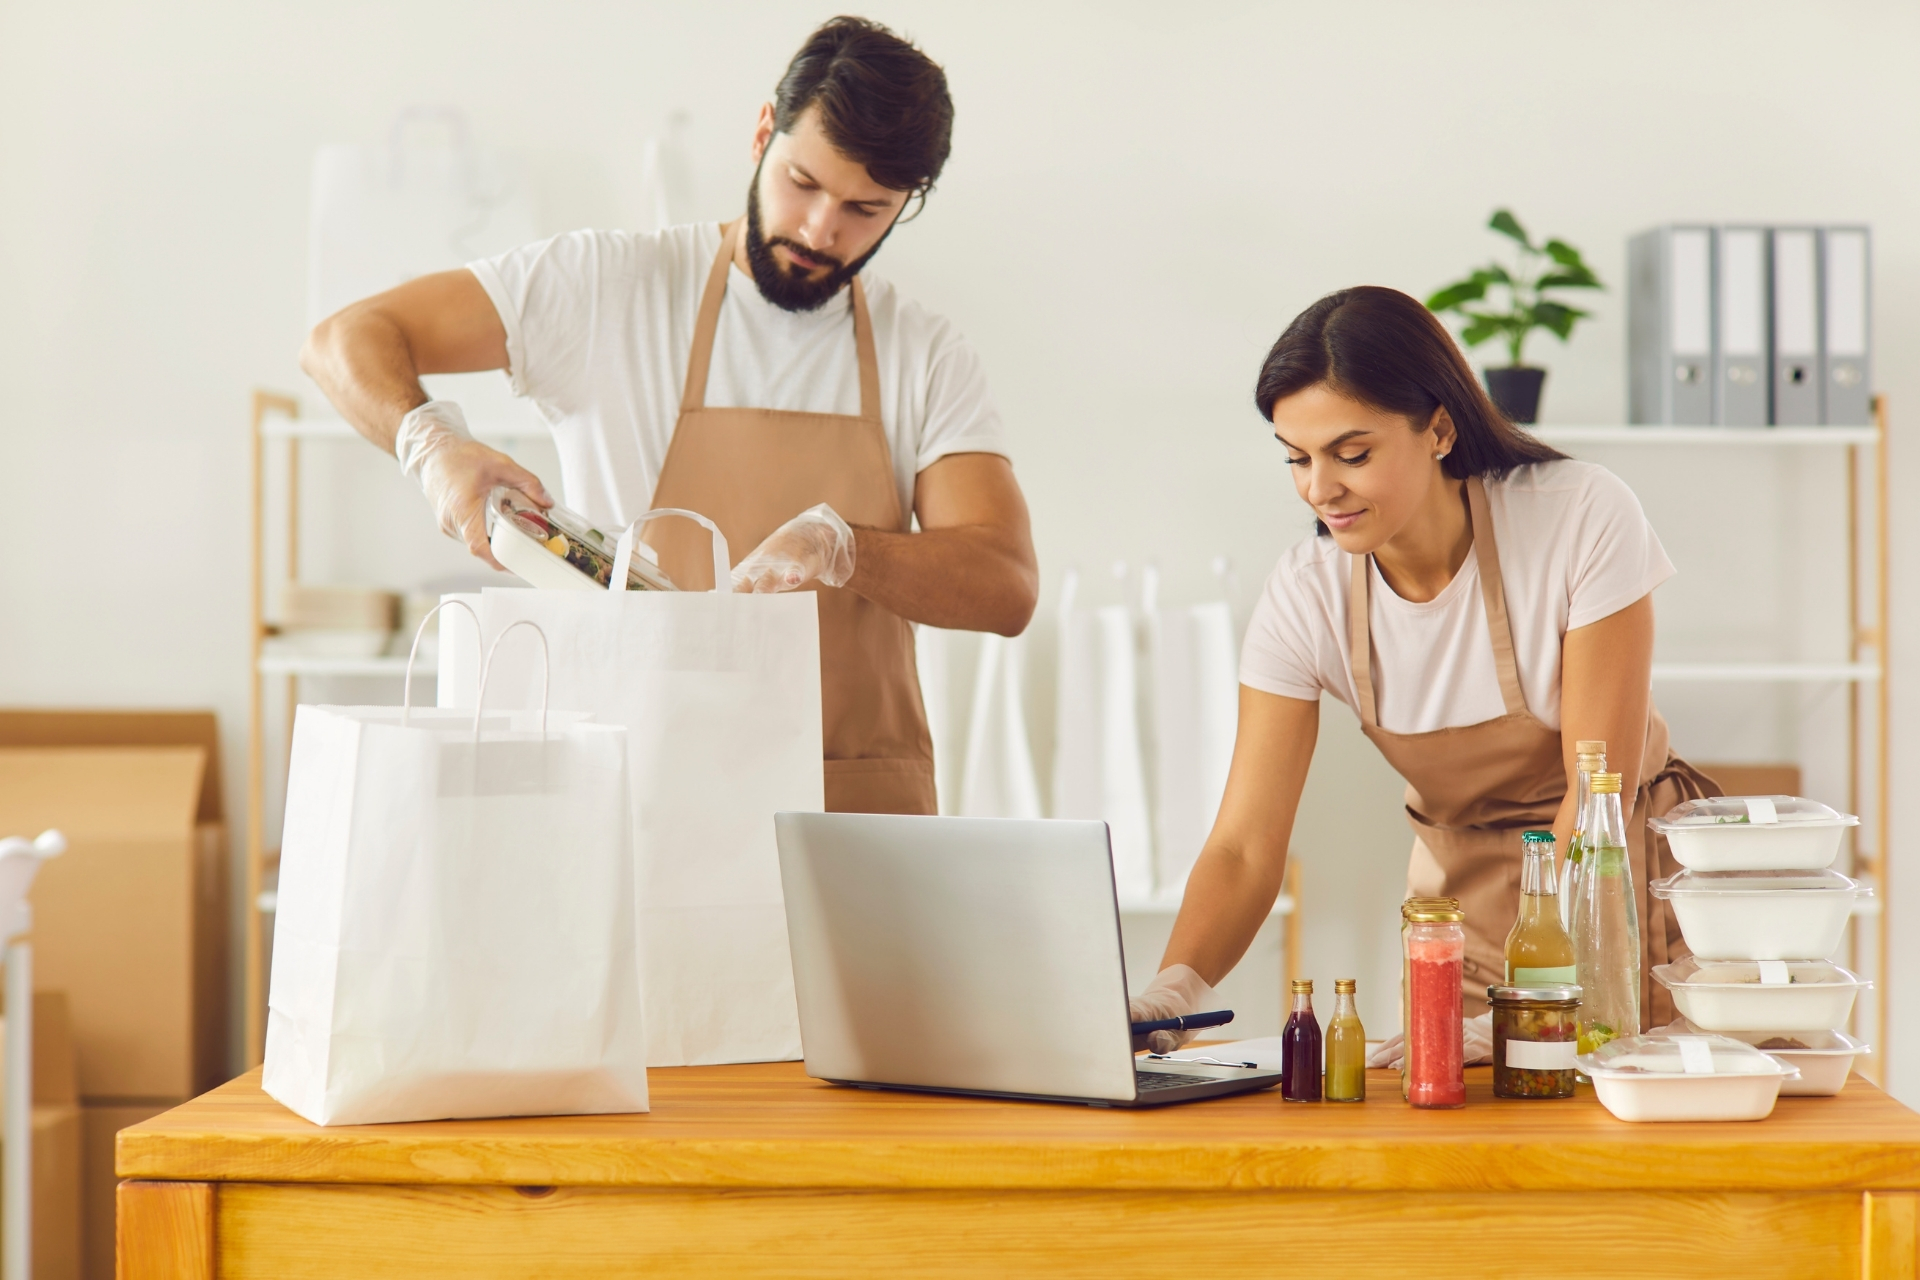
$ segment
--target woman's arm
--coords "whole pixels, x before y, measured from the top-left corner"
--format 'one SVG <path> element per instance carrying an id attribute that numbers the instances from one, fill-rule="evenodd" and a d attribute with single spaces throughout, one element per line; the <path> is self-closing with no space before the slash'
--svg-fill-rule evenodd
<path id="1" fill-rule="evenodd" d="M 1553 827 L 1563 849 L 1574 825 L 1577 766 L 1575 743 L 1586 738 L 1606 741 L 1608 769 L 1621 774 L 1623 806 L 1629 809 L 1638 787 L 1650 704 L 1650 677 L 1655 626 L 1651 594 L 1595 623 L 1567 632 L 1563 642 L 1561 681 L 1561 731 L 1564 765 L 1570 784 Z"/>
<path id="2" fill-rule="evenodd" d="M 1319 703 L 1260 692 L 1243 685 L 1240 690 L 1238 727 L 1230 772 L 1218 816 L 1193 870 L 1161 967 L 1188 964 L 1209 984 L 1217 984 L 1238 962 L 1263 924 L 1281 888 L 1291 830 L 1317 738 Z"/>

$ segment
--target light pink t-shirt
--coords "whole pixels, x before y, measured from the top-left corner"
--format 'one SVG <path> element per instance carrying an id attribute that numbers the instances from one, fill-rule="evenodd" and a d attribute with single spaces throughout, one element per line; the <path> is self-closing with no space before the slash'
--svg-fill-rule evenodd
<path id="1" fill-rule="evenodd" d="M 1610 616 L 1647 595 L 1675 572 L 1633 492 L 1600 465 L 1568 460 L 1525 466 L 1486 484 L 1521 683 L 1529 711 L 1548 726 L 1559 727 L 1562 642 L 1567 632 Z M 1381 726 L 1392 733 L 1416 733 L 1480 723 L 1505 714 L 1482 600 L 1477 558 L 1471 555 L 1446 588 L 1429 603 L 1401 600 L 1371 565 L 1372 674 Z M 1348 603 L 1352 558 L 1327 537 L 1313 537 L 1283 553 L 1251 618 L 1243 647 L 1240 682 L 1261 691 L 1311 701 L 1326 691 L 1353 708 L 1357 699 L 1348 656 Z"/>

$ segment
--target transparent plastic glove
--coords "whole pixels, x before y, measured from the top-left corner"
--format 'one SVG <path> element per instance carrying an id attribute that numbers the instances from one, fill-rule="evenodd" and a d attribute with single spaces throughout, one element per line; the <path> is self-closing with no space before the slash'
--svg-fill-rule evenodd
<path id="1" fill-rule="evenodd" d="M 1215 992 L 1190 965 L 1178 964 L 1161 970 L 1143 991 L 1129 1000 L 1130 1020 L 1136 1023 L 1210 1011 L 1214 1006 Z M 1134 1049 L 1148 1049 L 1156 1053 L 1170 1053 L 1197 1035 L 1197 1031 L 1158 1031 L 1134 1038 Z"/>
<path id="2" fill-rule="evenodd" d="M 538 478 L 503 453 L 472 439 L 459 405 L 445 401 L 429 401 L 404 416 L 395 437 L 395 452 L 403 472 L 417 482 L 430 503 L 443 533 L 465 543 L 470 553 L 497 569 L 501 567 L 490 551 L 485 520 L 485 502 L 492 489 L 503 486 L 518 491 L 539 507 L 551 507 L 552 501 Z"/>
<path id="3" fill-rule="evenodd" d="M 1492 1063 L 1492 1014 L 1489 1012 L 1474 1018 L 1463 1018 L 1463 1065 L 1483 1065 Z M 1404 1039 L 1402 1033 L 1396 1033 L 1369 1051 L 1366 1064 L 1370 1068 L 1399 1068 L 1404 1057 Z"/>
<path id="4" fill-rule="evenodd" d="M 820 504 L 793 518 L 772 533 L 732 571 L 733 591 L 765 594 L 793 590 L 815 579 L 827 586 L 842 586 L 854 575 L 854 531 L 828 504 Z"/>

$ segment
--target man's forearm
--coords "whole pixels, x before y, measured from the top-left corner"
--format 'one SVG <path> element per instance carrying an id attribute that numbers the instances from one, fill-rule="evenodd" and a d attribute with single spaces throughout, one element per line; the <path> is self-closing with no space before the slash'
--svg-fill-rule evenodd
<path id="1" fill-rule="evenodd" d="M 421 385 L 405 335 L 394 321 L 382 314 L 352 307 L 321 323 L 311 332 L 301 354 L 301 366 L 348 422 L 368 440 L 392 454 L 401 418 L 429 398 Z"/>
<path id="2" fill-rule="evenodd" d="M 907 533 L 860 527 L 855 529 L 855 570 L 846 586 L 912 622 L 953 629 L 988 631 L 1010 636 L 1020 634 L 1031 619 L 1038 599 L 1038 573 L 1027 546 L 996 528 L 959 526 Z"/>

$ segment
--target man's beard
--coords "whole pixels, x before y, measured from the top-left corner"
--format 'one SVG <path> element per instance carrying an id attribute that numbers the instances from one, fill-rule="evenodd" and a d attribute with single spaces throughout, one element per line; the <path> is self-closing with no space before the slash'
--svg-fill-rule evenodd
<path id="1" fill-rule="evenodd" d="M 791 312 L 815 311 L 830 299 L 870 261 L 890 234 L 891 225 L 876 244 L 852 264 L 846 264 L 831 255 L 812 250 L 786 237 L 764 235 L 758 192 L 760 171 L 758 165 L 749 191 L 746 234 L 747 255 L 753 278 L 763 296 L 775 305 Z M 826 264 L 830 269 L 823 277 L 815 278 L 805 274 L 789 274 L 773 256 L 773 245 L 781 245 L 814 261 Z"/>

